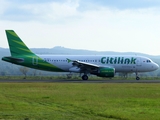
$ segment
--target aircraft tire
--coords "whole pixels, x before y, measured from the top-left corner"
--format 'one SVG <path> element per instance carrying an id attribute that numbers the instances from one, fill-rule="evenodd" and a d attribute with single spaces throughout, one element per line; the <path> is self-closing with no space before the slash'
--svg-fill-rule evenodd
<path id="1" fill-rule="evenodd" d="M 139 78 L 137 75 L 136 80 L 140 80 L 140 76 Z"/>
<path id="2" fill-rule="evenodd" d="M 82 80 L 88 80 L 88 76 L 87 75 L 83 75 L 82 78 Z"/>

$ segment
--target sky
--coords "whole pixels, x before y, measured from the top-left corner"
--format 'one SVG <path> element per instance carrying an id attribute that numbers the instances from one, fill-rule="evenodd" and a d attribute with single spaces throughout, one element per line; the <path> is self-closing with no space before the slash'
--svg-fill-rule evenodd
<path id="1" fill-rule="evenodd" d="M 0 0 L 0 47 L 4 48 L 8 48 L 8 45 L 5 33 L 6 29 L 13 29 L 29 48 L 52 48 L 56 46 L 61 46 L 66 48 L 91 50 L 98 51 L 105 51 L 128 52 L 143 53 L 153 55 L 160 55 L 160 0 Z"/>

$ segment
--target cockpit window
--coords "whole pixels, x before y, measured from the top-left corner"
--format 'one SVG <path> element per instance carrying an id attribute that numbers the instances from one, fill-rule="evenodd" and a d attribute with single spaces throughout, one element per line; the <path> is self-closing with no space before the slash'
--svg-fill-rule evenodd
<path id="1" fill-rule="evenodd" d="M 149 60 L 146 61 L 147 63 L 151 63 L 151 61 Z"/>

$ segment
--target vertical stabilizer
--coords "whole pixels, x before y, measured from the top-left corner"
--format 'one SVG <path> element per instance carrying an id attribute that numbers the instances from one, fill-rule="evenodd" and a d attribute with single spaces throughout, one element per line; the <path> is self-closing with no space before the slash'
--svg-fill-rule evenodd
<path id="1" fill-rule="evenodd" d="M 32 52 L 25 44 L 18 36 L 13 30 L 6 30 L 6 34 L 8 41 L 9 46 L 11 55 L 11 56 L 15 57 L 13 56 L 23 55 L 34 54 Z"/>

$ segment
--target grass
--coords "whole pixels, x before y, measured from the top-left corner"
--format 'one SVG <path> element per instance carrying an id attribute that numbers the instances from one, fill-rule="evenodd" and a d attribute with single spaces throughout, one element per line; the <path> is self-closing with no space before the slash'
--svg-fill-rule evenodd
<path id="1" fill-rule="evenodd" d="M 150 119 L 159 120 L 160 118 L 160 84 L 147 84 L 139 83 L 133 84 L 127 83 L 128 84 L 113 83 L 115 84 L 89 83 L 84 84 L 82 83 L 0 83 L 0 119 L 10 119 L 33 120 L 45 120 L 43 119 L 51 120 L 55 119 L 59 120 L 72 120 L 70 119 L 79 120 L 152 120 Z"/>

